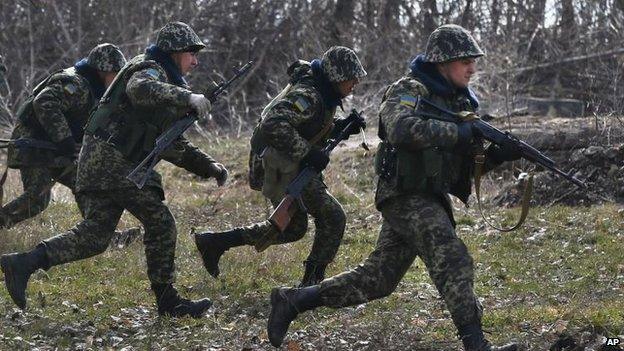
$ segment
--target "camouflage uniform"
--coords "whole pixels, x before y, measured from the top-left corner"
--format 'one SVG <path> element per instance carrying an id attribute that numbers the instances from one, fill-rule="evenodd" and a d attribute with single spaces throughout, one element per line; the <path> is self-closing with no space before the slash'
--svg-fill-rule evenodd
<path id="1" fill-rule="evenodd" d="M 144 54 L 133 58 L 121 71 L 90 118 L 85 129 L 84 143 L 79 156 L 76 185 L 76 199 L 84 214 L 84 220 L 66 232 L 43 241 L 41 246 L 45 255 L 41 265 L 45 268 L 94 256 L 103 252 L 108 246 L 115 228 L 125 208 L 142 223 L 145 229 L 144 240 L 148 277 L 157 296 L 158 307 L 161 314 L 200 316 L 210 305 L 210 301 L 206 299 L 197 302 L 181 299 L 171 284 L 176 279 L 174 262 L 177 231 L 174 218 L 168 207 L 163 203 L 164 197 L 160 175 L 155 171 L 141 190 L 125 178 L 136 165 L 153 148 L 156 137 L 169 128 L 171 124 L 191 110 L 190 99 L 192 93 L 171 56 L 171 52 L 196 52 L 205 46 L 188 25 L 180 22 L 166 24 L 160 31 L 156 44 L 149 47 Z M 203 177 L 217 176 L 214 160 L 182 137 L 161 155 L 164 159 Z M 11 295 L 16 303 L 26 305 L 21 290 L 10 288 Z M 3 270 L 6 265 L 10 271 L 12 257 L 3 258 Z"/>
<path id="2" fill-rule="evenodd" d="M 4 206 L 0 211 L 0 227 L 10 227 L 43 211 L 49 204 L 52 187 L 57 181 L 75 192 L 76 164 L 77 151 L 82 140 L 84 126 L 91 110 L 103 92 L 104 85 L 94 71 L 109 72 L 118 72 L 125 63 L 125 58 L 118 48 L 111 44 L 100 44 L 91 50 L 81 69 L 79 65 L 52 74 L 42 85 L 37 87 L 33 95 L 18 112 L 16 125 L 12 133 L 12 139 L 25 138 L 54 142 L 65 150 L 56 152 L 42 149 L 9 147 L 8 156 L 8 167 L 20 169 L 24 193 Z"/>
<path id="3" fill-rule="evenodd" d="M 341 106 L 342 97 L 337 94 L 335 87 L 323 87 L 313 71 L 322 72 L 332 84 L 362 77 L 367 75 L 354 52 L 346 47 L 332 47 L 324 54 L 322 59 L 311 62 L 297 61 L 288 68 L 289 85 L 264 109 L 261 120 L 252 137 L 251 166 L 255 163 L 262 164 L 262 172 L 250 172 L 250 184 L 260 184 L 263 195 L 276 207 L 285 196 L 286 187 L 299 174 L 301 162 L 312 149 L 321 150 L 334 130 L 336 106 Z M 315 221 L 315 234 L 312 249 L 306 261 L 306 275 L 310 276 L 316 270 L 323 270 L 334 259 L 344 234 L 346 218 L 342 205 L 328 192 L 321 173 L 304 188 L 301 198 L 305 210 L 297 210 L 286 229 L 280 233 L 268 220 L 246 227 L 236 229 L 242 236 L 243 244 L 252 245 L 274 238 L 269 244 L 282 244 L 299 240 L 305 235 L 308 225 L 308 213 Z"/>
<path id="4" fill-rule="evenodd" d="M 280 344 L 291 320 L 301 311 L 319 306 L 342 307 L 356 305 L 387 296 L 392 293 L 417 257 L 422 259 L 434 284 L 445 301 L 454 323 L 463 339 L 475 338 L 475 342 L 464 341 L 468 350 L 490 351 L 489 344 L 482 337 L 480 326 L 482 310 L 473 290 L 474 272 L 472 259 L 465 245 L 457 235 L 448 196 L 452 194 L 466 202 L 471 191 L 471 179 L 473 163 L 472 144 L 479 148 L 479 139 L 464 138 L 459 124 L 422 117 L 419 111 L 435 114 L 441 113 L 417 103 L 419 97 L 424 97 L 451 111 L 474 111 L 479 104 L 469 89 L 453 87 L 437 70 L 435 63 L 484 55 L 470 34 L 470 43 L 465 43 L 464 29 L 458 26 L 442 26 L 431 35 L 425 56 L 421 55 L 413 62 L 411 72 L 388 87 L 383 97 L 379 115 L 379 132 L 382 142 L 378 150 L 376 171 L 379 176 L 375 202 L 383 218 L 381 230 L 374 250 L 364 262 L 354 269 L 324 280 L 318 286 L 305 289 L 275 289 L 271 296 L 273 308 L 269 322 L 269 337 L 274 345 Z M 489 158 L 486 162 L 488 170 L 496 164 Z"/>

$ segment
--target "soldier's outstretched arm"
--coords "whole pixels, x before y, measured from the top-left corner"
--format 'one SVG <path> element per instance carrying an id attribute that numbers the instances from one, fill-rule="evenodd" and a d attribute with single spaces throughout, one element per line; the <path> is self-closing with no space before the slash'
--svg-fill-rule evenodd
<path id="1" fill-rule="evenodd" d="M 162 158 L 188 171 L 204 178 L 219 177 L 218 170 L 215 166 L 218 162 L 213 158 L 194 145 L 184 137 L 181 137 L 172 144 L 166 151 L 161 154 Z"/>
<path id="2" fill-rule="evenodd" d="M 149 107 L 160 106 L 165 106 L 190 107 L 190 96 L 192 92 L 189 90 L 166 82 L 166 73 L 161 69 L 154 67 L 147 67 L 132 74 L 126 86 L 126 92 L 132 103 L 138 106 L 145 106 Z"/>
<path id="3" fill-rule="evenodd" d="M 57 143 L 72 138 L 72 134 L 71 129 L 64 115 L 71 107 L 87 101 L 89 92 L 81 87 L 77 82 L 65 81 L 58 81 L 52 83 L 46 87 L 37 95 L 33 101 L 33 110 L 38 121 L 43 126 L 51 141 Z"/>
<path id="4" fill-rule="evenodd" d="M 397 82 L 388 89 L 384 95 L 384 99 L 379 112 L 383 117 L 387 140 L 394 145 L 414 149 L 418 149 L 430 147 L 440 147 L 448 149 L 455 147 L 458 141 L 458 128 L 455 123 L 423 118 L 415 115 L 416 104 L 419 96 L 427 94 L 426 88 L 415 80 L 406 78 Z"/>
<path id="5" fill-rule="evenodd" d="M 260 125 L 260 130 L 266 143 L 277 150 L 288 156 L 294 161 L 299 161 L 310 151 L 311 147 L 310 143 L 298 133 L 297 127 L 309 120 L 314 116 L 316 110 L 320 108 L 321 101 L 314 94 L 288 94 L 285 98 L 273 107 L 267 114 Z"/>

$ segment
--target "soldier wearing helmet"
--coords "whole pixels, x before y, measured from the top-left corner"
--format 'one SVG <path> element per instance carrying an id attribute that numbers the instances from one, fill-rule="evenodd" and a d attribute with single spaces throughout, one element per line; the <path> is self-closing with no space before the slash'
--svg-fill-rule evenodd
<path id="1" fill-rule="evenodd" d="M 26 306 L 26 285 L 31 274 L 38 268 L 48 269 L 53 266 L 91 257 L 104 252 L 123 211 L 127 210 L 141 222 L 145 229 L 144 239 L 148 278 L 155 295 L 159 314 L 175 317 L 190 316 L 198 318 L 212 305 L 209 299 L 193 301 L 181 297 L 173 285 L 175 278 L 175 250 L 177 233 L 174 217 L 163 201 L 164 197 L 160 175 L 154 172 L 143 188 L 139 189 L 125 177 L 152 150 L 156 138 L 182 117 L 192 111 L 204 118 L 210 110 L 210 101 L 200 94 L 194 94 L 183 76 L 198 65 L 197 53 L 206 46 L 186 23 L 174 22 L 165 25 L 159 32 L 155 45 L 150 45 L 145 52 L 129 61 L 108 88 L 86 125 L 83 146 L 79 155 L 76 185 L 77 201 L 84 214 L 84 220 L 70 230 L 43 241 L 32 250 L 26 253 L 3 255 L 0 261 L 9 293 L 15 303 L 22 309 Z M 163 156 L 167 160 L 205 178 L 214 177 L 221 186 L 227 178 L 227 169 L 182 137 L 175 141 Z M 89 62 L 106 67 L 104 62 L 94 57 Z"/>
<path id="2" fill-rule="evenodd" d="M 0 227 L 8 228 L 24 220 L 35 216 L 44 210 L 49 204 L 52 186 L 58 182 L 68 187 L 75 193 L 76 159 L 83 135 L 83 129 L 90 112 L 115 76 L 126 62 L 124 55 L 116 45 L 105 43 L 97 46 L 90 51 L 87 57 L 79 61 L 72 67 L 55 72 L 39 84 L 17 112 L 16 124 L 12 133 L 12 139 L 28 138 L 55 143 L 56 151 L 28 147 L 18 148 L 10 146 L 8 152 L 8 166 L 20 170 L 24 193 L 0 209 Z"/>
<path id="3" fill-rule="evenodd" d="M 376 170 L 379 177 L 376 195 L 376 207 L 381 212 L 383 221 L 376 248 L 364 262 L 352 270 L 327 279 L 316 285 L 304 288 L 275 288 L 271 294 L 271 311 L 268 323 L 268 336 L 274 347 L 281 344 L 290 324 L 300 312 L 323 306 L 337 308 L 361 304 L 391 294 L 416 258 L 421 258 L 446 304 L 466 351 L 517 351 L 516 344 L 493 348 L 485 338 L 481 326 L 481 307 L 473 289 L 473 261 L 465 245 L 456 234 L 449 193 L 466 202 L 471 191 L 472 151 L 482 144 L 468 122 L 457 124 L 423 117 L 423 112 L 431 115 L 440 113 L 418 99 L 425 98 L 451 111 L 476 111 L 479 102 L 468 85 L 476 69 L 476 59 L 485 55 L 473 37 L 462 27 L 455 25 L 444 25 L 435 30 L 430 37 L 424 55 L 418 55 L 412 63 L 408 74 L 392 84 L 385 91 L 380 109 L 379 137 L 382 141 L 377 151 Z M 514 150 L 506 152 L 497 147 L 490 147 L 486 153 L 486 167 L 491 168 L 505 160 L 517 158 Z"/>
<path id="4" fill-rule="evenodd" d="M 290 65 L 287 71 L 289 83 L 265 108 L 252 139 L 250 184 L 272 202 L 273 206 L 277 206 L 285 194 L 287 186 L 305 166 L 313 166 L 320 174 L 329 162 L 328 157 L 320 151 L 332 133 L 341 130 L 351 121 L 356 122 L 349 133 L 354 135 L 366 126 L 364 120 L 353 115 L 343 119 L 335 118 L 336 108 L 342 105 L 342 99 L 350 94 L 355 86 L 366 73 L 354 51 L 346 47 L 336 46 L 327 50 L 321 58 L 309 62 L 299 60 Z M 304 190 L 302 198 L 303 207 L 294 215 L 285 231 L 278 234 L 272 224 L 266 221 L 246 227 L 237 228 L 224 232 L 208 232 L 195 235 L 195 240 L 202 257 L 205 267 L 212 276 L 217 277 L 219 273 L 218 263 L 222 254 L 230 248 L 245 245 L 252 245 L 261 250 L 272 244 L 282 244 L 296 241 L 302 238 L 307 231 L 308 213 L 314 218 L 315 228 L 314 242 L 310 254 L 304 263 L 305 271 L 300 286 L 314 285 L 324 279 L 325 268 L 335 257 L 345 230 L 346 216 L 339 202 L 329 192 L 320 175 L 310 182 Z"/>

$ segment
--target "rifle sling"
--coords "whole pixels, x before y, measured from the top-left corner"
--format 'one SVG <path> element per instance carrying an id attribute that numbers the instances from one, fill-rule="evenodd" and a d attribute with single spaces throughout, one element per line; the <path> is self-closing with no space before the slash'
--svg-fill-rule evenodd
<path id="1" fill-rule="evenodd" d="M 523 223 L 528 215 L 533 187 L 533 174 L 529 175 L 528 179 L 523 191 L 521 215 L 518 221 L 514 226 L 506 228 L 500 227 L 490 222 L 485 216 L 483 212 L 480 193 L 480 186 L 482 173 L 485 161 L 485 155 L 481 153 L 475 156 L 474 182 L 477 201 L 479 212 L 484 221 L 491 227 L 502 232 L 510 232 L 520 227 Z"/>
<path id="2" fill-rule="evenodd" d="M 332 128 L 333 124 L 333 120 L 330 120 L 329 122 L 325 124 L 319 133 L 318 132 L 315 136 L 311 138 L 309 142 L 313 145 L 317 144 L 324 135 Z"/>

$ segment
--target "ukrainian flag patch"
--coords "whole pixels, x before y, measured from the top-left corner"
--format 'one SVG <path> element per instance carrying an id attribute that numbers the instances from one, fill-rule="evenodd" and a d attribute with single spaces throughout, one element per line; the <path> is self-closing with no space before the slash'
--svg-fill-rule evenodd
<path id="1" fill-rule="evenodd" d="M 153 68 L 150 68 L 146 70 L 146 74 L 155 79 L 159 79 L 160 74 L 159 74 L 158 70 Z"/>
<path id="2" fill-rule="evenodd" d="M 301 97 L 297 99 L 294 104 L 300 112 L 303 112 L 308 109 L 310 105 L 308 101 L 305 98 Z"/>
<path id="3" fill-rule="evenodd" d="M 416 97 L 409 95 L 401 95 L 400 100 L 400 105 L 403 105 L 411 108 L 415 108 L 417 101 Z"/>
<path id="4" fill-rule="evenodd" d="M 65 85 L 64 86 L 64 90 L 70 95 L 75 93 L 77 89 L 77 88 L 73 83 L 69 83 Z"/>

